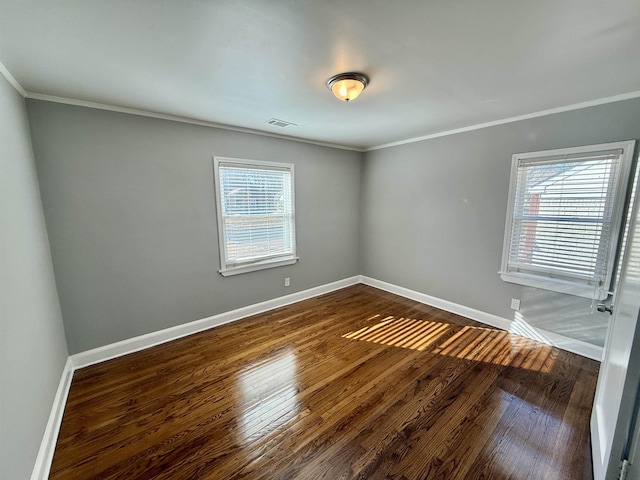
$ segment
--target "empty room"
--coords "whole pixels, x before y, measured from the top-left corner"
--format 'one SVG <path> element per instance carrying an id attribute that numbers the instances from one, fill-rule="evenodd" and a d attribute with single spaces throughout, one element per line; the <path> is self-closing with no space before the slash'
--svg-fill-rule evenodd
<path id="1" fill-rule="evenodd" d="M 0 0 L 0 478 L 4 480 L 165 479 L 461 479 L 640 480 L 640 220 L 638 148 L 640 121 L 640 0 L 412 1 L 211 0 L 207 1 Z"/>

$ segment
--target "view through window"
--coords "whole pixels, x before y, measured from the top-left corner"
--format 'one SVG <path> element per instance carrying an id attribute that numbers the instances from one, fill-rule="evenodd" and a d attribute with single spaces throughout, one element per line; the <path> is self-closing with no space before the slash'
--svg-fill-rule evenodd
<path id="1" fill-rule="evenodd" d="M 225 275 L 249 271 L 292 263 L 296 262 L 293 181 L 293 165 L 223 158 L 215 158 L 215 165 L 218 209 L 218 223 L 221 252 L 221 273 Z"/>
<path id="2" fill-rule="evenodd" d="M 634 142 L 620 142 L 615 144 L 599 145 L 525 154 L 514 155 L 507 222 L 501 274 L 503 280 L 602 300 L 608 296 L 610 287 Z"/>

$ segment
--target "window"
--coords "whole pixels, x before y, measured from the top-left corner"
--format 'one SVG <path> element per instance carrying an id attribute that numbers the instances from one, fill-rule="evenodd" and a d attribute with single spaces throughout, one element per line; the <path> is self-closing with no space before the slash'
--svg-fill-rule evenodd
<path id="1" fill-rule="evenodd" d="M 293 165 L 268 162 L 215 157 L 214 161 L 221 268 L 220 273 L 225 276 L 285 265 L 297 262 L 295 241 Z"/>
<path id="2" fill-rule="evenodd" d="M 513 155 L 509 199 L 500 277 L 506 281 L 601 300 L 608 298 L 610 288 L 634 144 L 630 141 Z"/>

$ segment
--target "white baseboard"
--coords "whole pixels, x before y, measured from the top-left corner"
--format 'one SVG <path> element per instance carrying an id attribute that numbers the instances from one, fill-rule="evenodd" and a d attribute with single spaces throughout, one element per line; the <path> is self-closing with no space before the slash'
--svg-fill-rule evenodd
<path id="1" fill-rule="evenodd" d="M 375 287 L 488 325 L 510 331 L 514 330 L 514 321 L 412 290 L 365 276 L 355 276 L 341 280 L 270 300 L 173 327 L 132 338 L 70 356 L 65 365 L 30 480 L 44 480 L 48 478 L 74 370 L 115 358 L 228 323 L 360 283 Z M 527 325 L 527 332 L 514 332 L 549 344 L 592 359 L 600 361 L 602 356 L 603 348 Z"/>
<path id="2" fill-rule="evenodd" d="M 64 367 L 49 417 L 31 476 L 31 480 L 44 480 L 48 479 L 52 461 L 68 395 L 70 388 L 74 371 L 71 357 L 69 357 Z"/>
<path id="3" fill-rule="evenodd" d="M 508 319 L 452 302 L 382 281 L 365 276 L 360 276 L 360 282 L 434 307 L 495 327 L 533 339 L 594 360 L 601 361 L 603 354 L 603 348 L 583 341 L 574 339 L 552 332 L 537 328 L 527 323 L 524 329 L 517 321 Z"/>
<path id="4" fill-rule="evenodd" d="M 360 276 L 355 276 L 341 280 L 252 305 L 191 322 L 135 337 L 76 354 L 71 356 L 74 368 L 78 369 L 128 354 L 228 323 L 317 296 L 360 283 Z"/>
<path id="5" fill-rule="evenodd" d="M 75 369 L 81 368 L 125 355 L 244 318 L 360 283 L 368 285 L 466 317 L 488 325 L 513 332 L 595 360 L 601 361 L 603 348 L 528 325 L 525 330 L 520 330 L 514 321 L 429 295 L 365 276 L 355 276 L 270 300 L 173 327 L 146 334 L 72 355 L 71 357 Z"/>

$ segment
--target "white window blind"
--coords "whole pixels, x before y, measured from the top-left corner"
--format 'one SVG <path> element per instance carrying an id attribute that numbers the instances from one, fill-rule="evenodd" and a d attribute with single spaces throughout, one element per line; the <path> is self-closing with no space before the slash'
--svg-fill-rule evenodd
<path id="1" fill-rule="evenodd" d="M 293 188 L 293 165 L 215 157 L 214 162 L 215 167 L 218 207 L 218 224 L 221 249 L 221 274 L 228 275 L 293 263 L 297 260 L 295 248 L 294 195 Z"/>
<path id="2" fill-rule="evenodd" d="M 605 299 L 609 293 L 631 156 L 633 142 L 622 143 L 527 154 L 513 155 L 510 206 L 507 218 L 501 275 L 504 280 L 597 299 Z"/>

